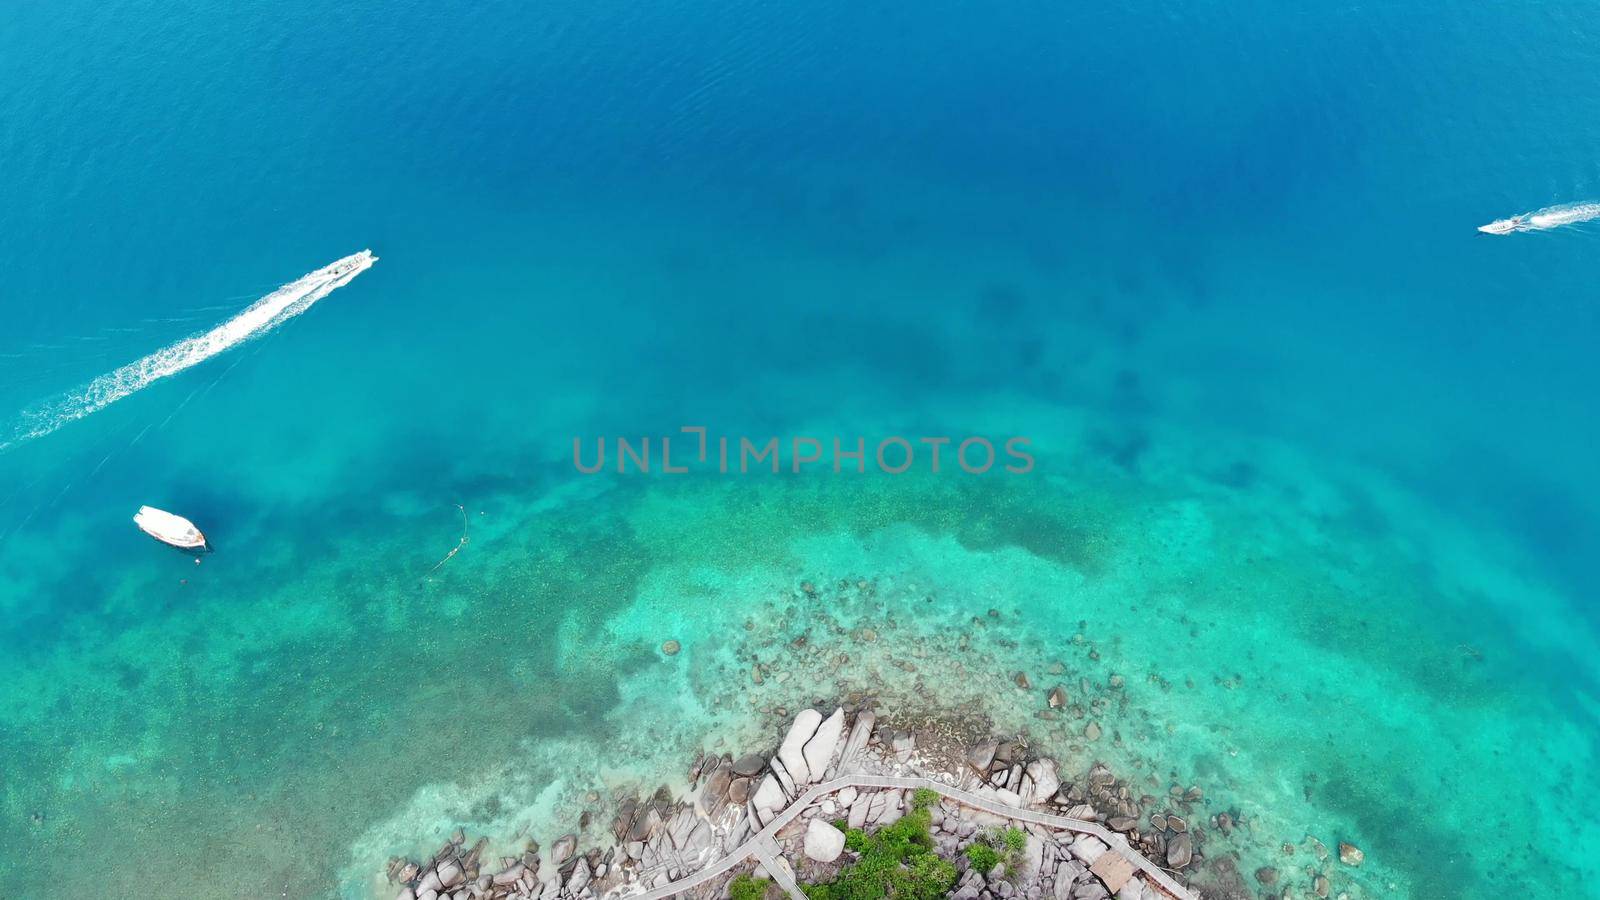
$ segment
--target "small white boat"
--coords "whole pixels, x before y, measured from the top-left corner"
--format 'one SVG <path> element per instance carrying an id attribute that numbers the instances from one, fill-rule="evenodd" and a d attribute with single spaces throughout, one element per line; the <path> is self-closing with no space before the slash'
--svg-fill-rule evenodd
<path id="1" fill-rule="evenodd" d="M 142 531 L 159 541 L 177 548 L 187 550 L 209 550 L 207 540 L 201 531 L 189 520 L 171 513 L 147 506 L 141 506 L 133 520 Z"/>
<path id="2" fill-rule="evenodd" d="M 1504 235 L 1523 230 L 1527 224 L 1527 216 L 1517 215 L 1511 217 L 1495 221 L 1485 225 L 1479 226 L 1477 230 L 1482 233 L 1494 235 Z"/>

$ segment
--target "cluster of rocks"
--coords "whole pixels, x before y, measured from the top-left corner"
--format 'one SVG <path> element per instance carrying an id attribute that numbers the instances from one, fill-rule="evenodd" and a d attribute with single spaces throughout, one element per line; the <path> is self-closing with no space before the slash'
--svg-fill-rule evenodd
<path id="1" fill-rule="evenodd" d="M 799 712 L 774 753 L 700 755 L 688 771 L 688 792 L 676 797 L 664 787 L 649 797 L 621 798 L 604 844 L 579 854 L 576 834 L 563 835 L 543 855 L 537 842 L 527 842 L 513 855 L 490 859 L 485 839 L 469 847 L 460 831 L 426 862 L 392 859 L 387 876 L 400 887 L 396 900 L 584 900 L 635 893 L 671 884 L 733 851 L 795 802 L 811 786 L 848 773 L 926 777 L 1009 807 L 1026 808 L 1082 818 L 1098 818 L 1100 814 L 1063 784 L 1052 759 L 1028 759 L 1019 744 L 985 740 L 962 755 L 935 741 L 930 748 L 921 748 L 916 734 L 882 724 L 870 709 L 850 714 L 843 707 L 826 716 L 811 708 Z M 963 849 L 1014 823 L 1011 818 L 946 800 L 931 809 L 937 851 L 956 862 L 961 879 L 954 894 L 964 900 L 1020 897 L 1059 900 L 1138 900 L 1167 896 L 1137 873 L 1124 855 L 1093 836 L 1028 824 L 1026 845 L 1017 858 L 991 872 L 973 872 Z M 895 822 L 912 807 L 909 792 L 893 788 L 847 787 L 822 797 L 774 835 L 784 854 L 777 862 L 805 881 L 826 882 L 850 861 L 843 834 L 833 823 L 870 830 Z M 773 876 L 753 860 L 684 892 L 697 897 L 723 896 L 728 881 L 742 870 Z"/>
<path id="2" fill-rule="evenodd" d="M 1227 836 L 1248 825 L 1236 809 L 1211 811 L 1199 786 L 1171 784 L 1164 790 L 1120 778 L 1103 764 L 1094 764 L 1085 776 L 1064 778 L 1055 760 L 1037 756 L 1020 740 L 953 738 L 961 730 L 918 722 L 911 731 L 882 720 L 870 709 L 851 706 L 825 716 L 813 708 L 798 712 L 775 751 L 743 754 L 701 754 L 687 771 L 687 790 L 675 793 L 664 786 L 648 796 L 617 797 L 609 829 L 580 854 L 578 834 L 564 834 L 545 850 L 530 840 L 506 855 L 490 854 L 487 839 L 468 844 L 460 830 L 427 860 L 393 859 L 387 873 L 401 900 L 587 900 L 638 893 L 686 878 L 732 852 L 794 804 L 812 785 L 855 774 L 926 778 L 974 796 L 995 808 L 1027 810 L 1098 824 L 1103 836 L 1033 824 L 946 797 L 930 810 L 936 851 L 957 864 L 960 879 L 952 895 L 963 900 L 1153 900 L 1174 895 L 1170 886 L 1135 864 L 1139 854 L 1205 897 L 1292 900 L 1333 897 L 1333 867 L 1362 865 L 1362 850 L 1340 842 L 1336 859 L 1324 844 L 1308 836 L 1297 865 L 1263 866 L 1254 871 L 1254 884 L 1238 872 Z M 820 883 L 830 881 L 853 859 L 839 826 L 872 830 L 896 822 L 911 809 L 911 792 L 897 788 L 846 787 L 823 796 L 775 833 L 782 873 L 768 872 L 753 858 L 683 892 L 700 899 L 725 896 L 727 883 L 740 872 Z M 1027 841 L 1016 857 L 988 872 L 973 871 L 964 849 L 1006 827 L 1022 828 Z M 1297 846 L 1283 844 L 1284 855 L 1293 856 Z"/>

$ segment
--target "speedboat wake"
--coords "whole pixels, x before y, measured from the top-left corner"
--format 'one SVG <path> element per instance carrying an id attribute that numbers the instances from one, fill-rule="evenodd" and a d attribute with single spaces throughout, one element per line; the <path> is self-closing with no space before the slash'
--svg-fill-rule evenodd
<path id="1" fill-rule="evenodd" d="M 12 434 L 0 441 L 0 451 L 27 440 L 45 436 L 69 423 L 88 416 L 160 380 L 190 368 L 244 342 L 264 335 L 295 317 L 373 265 L 378 258 L 365 249 L 305 275 L 263 297 L 227 321 L 206 332 L 185 339 L 106 374 L 23 413 Z"/>
<path id="2" fill-rule="evenodd" d="M 1502 235 L 1519 232 L 1543 231 L 1600 219 L 1600 203 L 1585 202 L 1557 205 L 1495 221 L 1477 228 L 1479 232 L 1495 235 Z"/>

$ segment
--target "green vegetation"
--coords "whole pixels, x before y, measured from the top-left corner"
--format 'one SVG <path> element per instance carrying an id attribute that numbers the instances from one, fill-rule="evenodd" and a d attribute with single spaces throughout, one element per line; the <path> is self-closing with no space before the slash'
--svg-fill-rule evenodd
<path id="1" fill-rule="evenodd" d="M 766 894 L 769 881 L 765 879 L 758 879 L 747 873 L 738 876 L 729 884 L 729 895 L 732 900 L 763 900 Z"/>
<path id="2" fill-rule="evenodd" d="M 966 848 L 965 852 L 973 868 L 982 873 L 987 874 L 1003 861 L 1001 855 L 993 848 L 983 843 L 973 843 Z"/>
<path id="3" fill-rule="evenodd" d="M 997 829 L 982 836 L 965 850 L 972 867 L 986 874 L 1001 862 L 1005 863 L 1007 875 L 1014 874 L 1021 860 L 1022 852 L 1026 845 L 1027 835 L 1020 829 L 1012 827 L 1001 830 Z"/>
<path id="4" fill-rule="evenodd" d="M 913 793 L 911 811 L 897 821 L 870 834 L 860 829 L 846 831 L 846 848 L 861 855 L 857 861 L 841 870 L 834 882 L 801 886 L 811 900 L 935 900 L 946 895 L 957 882 L 957 872 L 953 863 L 933 853 L 930 807 L 940 798 L 936 791 L 921 789 Z"/>

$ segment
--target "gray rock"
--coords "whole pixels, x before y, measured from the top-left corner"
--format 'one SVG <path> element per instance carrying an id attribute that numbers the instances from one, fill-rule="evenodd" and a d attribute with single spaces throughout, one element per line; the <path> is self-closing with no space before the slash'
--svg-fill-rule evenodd
<path id="1" fill-rule="evenodd" d="M 579 859 L 566 883 L 566 889 L 575 894 L 583 890 L 589 883 L 591 879 L 591 872 L 587 860 Z"/>
<path id="2" fill-rule="evenodd" d="M 814 709 L 804 709 L 796 716 L 774 759 L 774 771 L 779 770 L 778 762 L 796 784 L 810 784 L 811 775 L 805 753 L 805 748 L 824 721 L 822 715 Z"/>
<path id="3" fill-rule="evenodd" d="M 1024 884 L 1031 883 L 1037 879 L 1042 866 L 1044 846 L 1037 836 L 1029 834 L 1026 839 L 1021 857 L 1017 864 L 1016 875 L 1018 882 Z"/>
<path id="4" fill-rule="evenodd" d="M 523 872 L 526 871 L 526 866 L 519 861 L 513 863 L 492 877 L 492 885 L 508 885 L 519 881 Z"/>
<path id="5" fill-rule="evenodd" d="M 843 832 L 820 819 L 811 819 L 807 826 L 803 845 L 805 855 L 815 861 L 825 863 L 832 862 L 839 857 L 845 847 L 845 836 Z"/>
<path id="6" fill-rule="evenodd" d="M 900 819 L 904 814 L 901 791 L 896 790 L 887 790 L 878 795 L 882 798 L 882 807 L 874 806 L 873 823 L 880 826 L 892 824 Z"/>
<path id="7" fill-rule="evenodd" d="M 707 779 L 700 792 L 700 803 L 703 809 L 713 810 L 722 804 L 726 799 L 728 790 L 732 783 L 733 775 L 731 767 L 725 766 L 718 766 Z"/>
<path id="8" fill-rule="evenodd" d="M 1155 900 L 1148 893 L 1140 879 L 1131 877 L 1116 894 L 1117 900 Z"/>
<path id="9" fill-rule="evenodd" d="M 1058 871 L 1055 878 L 1052 888 L 1052 892 L 1053 900 L 1069 900 L 1073 886 L 1073 879 L 1070 877 L 1064 877 L 1061 871 Z"/>
<path id="10" fill-rule="evenodd" d="M 760 774 L 766 767 L 766 761 L 761 755 L 753 753 L 741 757 L 732 764 L 732 769 L 735 774 L 746 777 L 753 777 Z"/>
<path id="11" fill-rule="evenodd" d="M 840 773 L 854 770 L 856 756 L 869 744 L 876 720 L 875 715 L 872 711 L 868 710 L 858 714 L 847 739 L 838 764 Z"/>
<path id="12" fill-rule="evenodd" d="M 550 859 L 553 867 L 559 868 L 576 853 L 577 839 L 576 834 L 568 833 L 559 838 L 552 846 L 550 852 Z"/>
<path id="13" fill-rule="evenodd" d="M 986 740 L 972 747 L 967 753 L 967 761 L 980 775 L 987 776 L 989 769 L 995 758 L 998 742 L 991 740 Z"/>
<path id="14" fill-rule="evenodd" d="M 1068 848 L 1071 855 L 1087 864 L 1091 865 L 1109 849 L 1105 843 L 1091 835 L 1083 834 L 1074 839 Z"/>
<path id="15" fill-rule="evenodd" d="M 689 838 L 699 821 L 690 808 L 684 808 L 671 818 L 667 824 L 667 833 L 672 846 L 678 849 L 682 849 L 687 846 Z"/>
<path id="16" fill-rule="evenodd" d="M 1056 763 L 1050 758 L 1041 758 L 1027 765 L 1026 774 L 1032 785 L 1032 790 L 1023 793 L 1024 806 L 1046 802 L 1055 795 L 1060 786 Z"/>
<path id="17" fill-rule="evenodd" d="M 807 783 L 820 780 L 833 758 L 843 734 L 845 714 L 843 708 L 838 708 L 817 727 L 813 735 L 805 744 L 802 751 L 809 775 Z"/>
<path id="18" fill-rule="evenodd" d="M 750 799 L 751 804 L 758 809 L 768 812 L 775 812 L 784 806 L 787 799 L 777 779 L 773 774 L 769 773 L 762 781 Z"/>
<path id="19" fill-rule="evenodd" d="M 636 817 L 628 833 L 628 839 L 636 841 L 649 841 L 662 823 L 660 814 L 654 807 L 650 807 Z M 561 844 L 559 840 L 552 850 L 552 864 L 559 868 L 564 860 L 556 860 L 556 855 Z"/>
<path id="20" fill-rule="evenodd" d="M 1073 900 L 1109 900 L 1109 893 L 1103 884 L 1097 880 L 1091 879 L 1076 883 L 1072 894 Z"/>
<path id="21" fill-rule="evenodd" d="M 866 823 L 871 812 L 873 804 L 872 795 L 862 794 L 851 806 L 847 818 L 848 828 L 862 828 Z"/>
<path id="22" fill-rule="evenodd" d="M 1171 868 L 1180 869 L 1188 865 L 1192 860 L 1193 850 L 1192 837 L 1186 832 L 1177 835 L 1167 844 L 1166 853 L 1166 862 Z"/>

